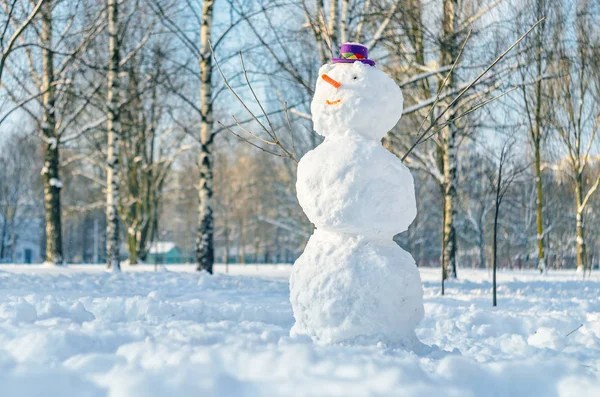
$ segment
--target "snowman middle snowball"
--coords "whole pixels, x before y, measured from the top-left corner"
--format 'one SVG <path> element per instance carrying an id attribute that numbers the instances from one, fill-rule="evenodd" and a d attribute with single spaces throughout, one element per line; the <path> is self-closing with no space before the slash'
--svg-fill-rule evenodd
<path id="1" fill-rule="evenodd" d="M 294 265 L 290 279 L 290 298 L 296 322 L 290 334 L 306 334 L 318 343 L 379 343 L 415 345 L 414 331 L 423 316 L 422 289 L 419 273 L 411 256 L 392 241 L 394 235 L 407 229 L 416 216 L 416 207 L 413 180 L 409 170 L 393 155 L 381 146 L 380 140 L 401 118 L 403 101 L 401 90 L 393 80 L 378 68 L 359 62 L 329 64 L 321 67 L 311 108 L 315 131 L 326 138 L 324 142 L 304 156 L 299 163 L 296 187 L 300 205 L 316 228 L 305 249 Z"/>

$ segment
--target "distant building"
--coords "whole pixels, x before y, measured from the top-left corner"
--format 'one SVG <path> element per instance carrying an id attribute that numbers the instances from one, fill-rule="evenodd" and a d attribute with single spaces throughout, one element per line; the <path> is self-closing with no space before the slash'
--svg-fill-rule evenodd
<path id="1" fill-rule="evenodd" d="M 186 260 L 182 256 L 181 251 L 174 242 L 156 242 L 151 245 L 146 258 L 146 263 L 170 264 L 181 263 Z"/>
<path id="2" fill-rule="evenodd" d="M 44 253 L 42 249 L 43 233 L 43 225 L 41 220 L 30 218 L 22 221 L 18 229 L 15 234 L 14 239 L 10 236 L 6 236 L 4 241 L 3 254 L 0 258 L 0 263 L 13 263 L 20 264 L 39 263 L 43 262 Z"/>
<path id="3" fill-rule="evenodd" d="M 26 264 L 33 263 L 41 263 L 43 260 L 41 246 L 40 241 L 36 241 L 24 240 L 23 239 L 17 242 L 16 247 L 15 263 L 22 263 Z"/>

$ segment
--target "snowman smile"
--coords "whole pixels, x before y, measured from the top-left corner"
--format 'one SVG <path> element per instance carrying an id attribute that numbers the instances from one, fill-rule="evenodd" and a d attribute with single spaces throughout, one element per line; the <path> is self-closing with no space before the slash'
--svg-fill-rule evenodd
<path id="1" fill-rule="evenodd" d="M 333 105 L 337 104 L 341 102 L 341 99 L 339 99 L 332 101 L 326 100 L 326 103 L 329 105 Z"/>

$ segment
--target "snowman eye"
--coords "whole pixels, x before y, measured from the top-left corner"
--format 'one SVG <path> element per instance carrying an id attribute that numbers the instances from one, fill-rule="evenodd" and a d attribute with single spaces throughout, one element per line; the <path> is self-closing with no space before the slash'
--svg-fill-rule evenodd
<path id="1" fill-rule="evenodd" d="M 353 80 L 357 80 L 358 77 L 357 76 L 353 76 L 352 78 Z"/>

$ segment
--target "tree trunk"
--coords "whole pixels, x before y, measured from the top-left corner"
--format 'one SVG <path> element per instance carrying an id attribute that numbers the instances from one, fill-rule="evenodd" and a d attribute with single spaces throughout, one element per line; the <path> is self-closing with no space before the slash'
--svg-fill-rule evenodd
<path id="1" fill-rule="evenodd" d="M 11 228 L 11 245 L 10 258 L 10 262 L 14 263 L 16 259 L 17 250 L 18 236 L 14 227 L 14 222 Z"/>
<path id="2" fill-rule="evenodd" d="M 546 264 L 543 239 L 544 235 L 543 224 L 543 194 L 542 183 L 541 160 L 541 136 L 542 132 L 541 128 L 542 118 L 542 84 L 543 62 L 543 39 L 545 23 L 543 21 L 536 31 L 536 58 L 535 58 L 537 77 L 537 81 L 535 87 L 536 102 L 534 112 L 535 124 L 532 128 L 531 135 L 533 146 L 535 159 L 536 187 L 537 192 L 536 207 L 536 219 L 537 233 L 536 238 L 538 254 L 538 268 L 542 273 L 546 273 Z M 545 0 L 537 0 L 536 9 L 537 19 L 540 19 L 546 15 L 545 4 Z"/>
<path id="3" fill-rule="evenodd" d="M 245 238 L 245 232 L 244 225 L 243 221 L 240 225 L 240 234 L 238 242 L 238 256 L 237 263 L 244 264 L 246 263 L 246 258 L 245 245 L 246 247 Z"/>
<path id="4" fill-rule="evenodd" d="M 444 177 L 445 181 L 444 188 L 444 222 L 443 231 L 444 243 L 443 245 L 444 251 L 443 255 L 444 261 L 443 265 L 446 270 L 446 278 L 456 278 L 456 234 L 454 222 L 456 214 L 455 200 L 457 195 L 456 188 L 457 171 L 456 166 L 457 159 L 456 154 L 457 150 L 456 145 L 456 129 L 452 125 L 445 129 L 447 133 L 444 140 L 445 149 L 444 158 Z"/>
<path id="5" fill-rule="evenodd" d="M 2 229 L 1 227 L 2 232 L 0 235 L 0 260 L 5 259 L 5 251 L 7 247 L 6 246 L 5 241 L 6 241 L 8 225 L 7 224 L 6 218 L 3 217 L 3 222 Z"/>
<path id="6" fill-rule="evenodd" d="M 342 0 L 341 16 L 340 21 L 340 38 L 341 44 L 345 43 L 348 39 L 348 16 L 349 4 L 349 0 Z"/>
<path id="7" fill-rule="evenodd" d="M 492 249 L 493 253 L 492 257 L 493 279 L 493 307 L 497 306 L 497 284 L 496 280 L 497 264 L 497 236 L 498 218 L 499 208 L 498 197 L 496 200 L 494 220 L 493 231 L 493 242 Z"/>
<path id="8" fill-rule="evenodd" d="M 498 176 L 496 189 L 495 208 L 493 231 L 492 259 L 493 281 L 493 307 L 497 306 L 497 287 L 496 283 L 497 261 L 497 235 L 498 221 L 499 211 L 501 200 L 500 194 L 502 181 L 502 177 L 503 163 L 504 159 L 501 158 L 498 172 Z"/>
<path id="9" fill-rule="evenodd" d="M 585 227 L 583 217 L 583 209 L 584 211 L 583 202 L 583 175 L 578 172 L 576 179 L 576 245 L 577 272 L 582 272 L 585 278 L 585 272 L 587 268 L 587 256 L 585 240 Z"/>
<path id="10" fill-rule="evenodd" d="M 129 257 L 129 264 L 132 265 L 136 265 L 138 262 L 138 245 L 137 238 L 135 230 L 134 230 L 130 228 L 127 232 L 128 245 Z"/>
<path id="11" fill-rule="evenodd" d="M 337 42 L 338 18 L 338 13 L 337 4 L 338 0 L 330 0 L 330 14 L 328 31 L 330 40 L 331 50 L 333 53 L 336 49 Z"/>
<path id="12" fill-rule="evenodd" d="M 457 139 L 458 131 L 454 123 L 451 123 L 443 129 L 443 134 L 444 202 L 443 247 L 443 261 L 442 265 L 445 270 L 445 274 L 446 278 L 456 278 L 456 253 L 457 249 L 456 242 L 456 234 L 454 222 L 456 213 L 455 203 L 457 194 L 456 188 L 457 180 Z M 458 48 L 456 44 L 455 29 L 455 20 L 456 4 L 457 0 L 444 0 L 443 33 L 443 39 L 441 55 L 442 65 L 447 65 L 452 63 L 456 59 Z M 456 82 L 455 74 L 451 74 L 449 81 L 450 88 L 455 88 Z M 451 108 L 447 113 L 447 119 L 453 119 L 455 110 Z"/>
<path id="13" fill-rule="evenodd" d="M 227 215 L 225 215 L 224 220 L 225 222 L 223 230 L 224 230 L 224 253 L 223 260 L 226 265 L 228 265 L 229 261 L 230 241 L 228 224 L 229 224 Z"/>
<path id="14" fill-rule="evenodd" d="M 211 35 L 214 0 L 205 0 L 203 4 L 202 22 L 200 34 L 201 54 L 200 65 L 201 77 L 200 94 L 202 118 L 200 133 L 201 151 L 200 155 L 199 202 L 199 222 L 196 245 L 196 269 L 200 271 L 204 270 L 212 274 L 214 261 L 214 224 L 212 199 L 213 191 L 213 159 L 212 150 L 213 136 L 212 132 L 213 124 L 212 91 L 212 58 L 209 43 Z"/>
<path id="15" fill-rule="evenodd" d="M 479 262 L 479 268 L 481 268 L 486 269 L 487 267 L 485 251 L 485 238 L 482 227 L 478 232 L 478 240 Z"/>
<path id="16" fill-rule="evenodd" d="M 108 22 L 109 44 L 109 61 L 107 107 L 108 113 L 107 128 L 108 142 L 106 174 L 107 178 L 106 212 L 107 224 L 106 236 L 107 256 L 107 269 L 120 271 L 120 238 L 119 234 L 120 224 L 118 215 L 119 193 L 119 162 L 118 153 L 121 130 L 118 99 L 119 95 L 119 65 L 120 61 L 118 31 L 118 0 L 108 0 Z"/>
<path id="17" fill-rule="evenodd" d="M 46 146 L 44 156 L 45 159 L 43 173 L 45 213 L 46 231 L 46 262 L 56 265 L 63 265 L 62 230 L 60 192 L 62 184 L 59 178 L 59 152 L 56 141 L 52 140 Z M 54 130 L 53 115 L 48 115 L 49 117 L 44 116 L 44 120 L 53 120 L 48 122 L 50 127 L 46 130 Z"/>
<path id="18" fill-rule="evenodd" d="M 542 184 L 541 161 L 540 144 L 539 138 L 534 141 L 535 161 L 536 183 L 537 196 L 536 201 L 536 214 L 537 234 L 536 238 L 538 251 L 538 267 L 541 273 L 546 272 L 546 265 L 543 239 L 544 235 L 543 226 L 543 195 Z M 538 138 L 539 136 L 539 124 L 538 126 Z"/>
<path id="19" fill-rule="evenodd" d="M 43 176 L 46 231 L 46 262 L 56 265 L 62 265 L 64 261 L 63 255 L 60 192 L 62 185 L 59 176 L 59 138 L 56 132 L 55 99 L 54 71 L 53 67 L 54 55 L 52 49 L 52 32 L 53 28 L 52 9 L 52 1 L 47 1 L 43 6 L 41 11 L 42 25 L 41 40 L 42 48 L 42 89 L 44 93 L 42 97 L 43 111 L 42 134 L 46 141 L 44 156 L 44 167 L 42 172 Z"/>
<path id="20" fill-rule="evenodd" d="M 325 24 L 324 17 L 324 0 L 315 0 L 315 19 L 316 23 L 315 32 L 315 36 L 318 53 L 322 64 L 326 62 L 326 57 L 323 45 L 324 28 Z M 307 22 L 312 23 L 310 20 Z"/>
<path id="21" fill-rule="evenodd" d="M 445 295 L 445 281 L 447 278 L 447 269 L 445 265 L 445 252 L 446 240 L 444 237 L 444 230 L 443 228 L 445 224 L 445 189 L 443 184 L 439 185 L 441 192 L 441 199 L 442 227 L 442 237 L 441 241 L 442 245 L 440 260 L 441 274 L 441 295 Z M 442 152 L 438 147 L 438 166 L 443 170 L 443 156 Z"/>
<path id="22" fill-rule="evenodd" d="M 254 255 L 254 262 L 255 264 L 259 262 L 259 258 L 260 242 L 260 238 L 258 237 L 255 238 Z"/>

